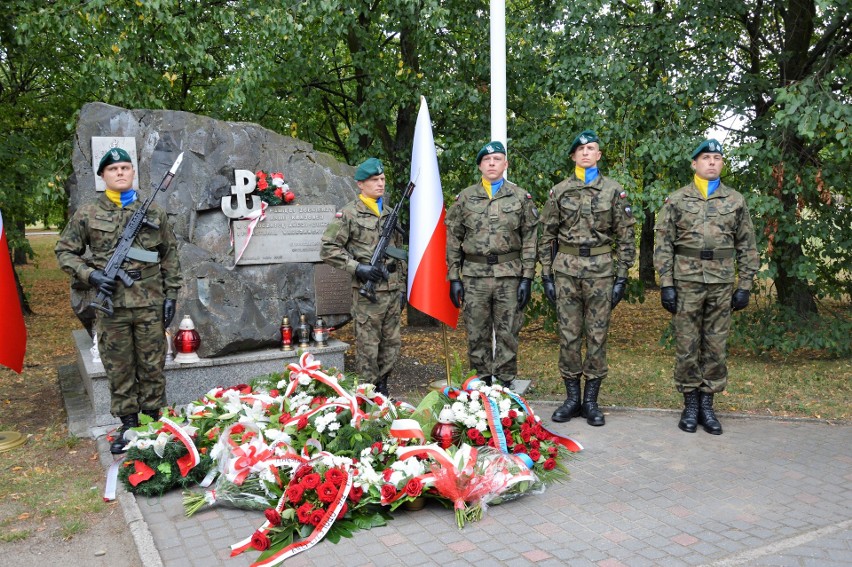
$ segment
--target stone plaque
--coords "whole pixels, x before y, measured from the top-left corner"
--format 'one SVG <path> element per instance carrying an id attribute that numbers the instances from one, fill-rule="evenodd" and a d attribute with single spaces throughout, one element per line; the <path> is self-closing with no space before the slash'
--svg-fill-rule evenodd
<path id="1" fill-rule="evenodd" d="M 106 137 L 93 136 L 91 139 L 92 147 L 92 171 L 96 173 L 101 159 L 111 148 L 118 147 L 127 151 L 131 158 L 134 169 L 134 179 L 133 188 L 139 189 L 139 171 L 138 160 L 136 150 L 136 142 L 134 137 L 124 137 L 120 136 Z M 105 191 L 106 186 L 102 178 L 96 174 L 95 177 L 95 187 L 96 191 L 101 192 Z"/>
<path id="2" fill-rule="evenodd" d="M 346 272 L 324 264 L 319 264 L 315 266 L 314 279 L 314 284 L 317 315 L 350 314 L 353 290 L 352 285 L 352 277 Z"/>
<path id="3" fill-rule="evenodd" d="M 302 206 L 289 206 L 269 207 L 266 212 L 266 217 L 255 225 L 252 235 L 238 263 L 239 265 L 320 262 L 320 249 L 321 237 L 330 221 L 334 218 L 337 209 L 332 205 L 306 205 Z M 246 242 L 250 221 L 239 220 L 232 223 L 235 251 L 242 250 Z"/>

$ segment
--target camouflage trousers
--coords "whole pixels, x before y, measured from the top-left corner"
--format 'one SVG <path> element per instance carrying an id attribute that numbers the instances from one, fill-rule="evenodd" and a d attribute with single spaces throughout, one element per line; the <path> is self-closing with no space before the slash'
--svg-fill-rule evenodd
<path id="1" fill-rule="evenodd" d="M 372 303 L 365 298 L 361 297 L 356 287 L 353 291 L 352 316 L 355 322 L 356 347 L 357 353 L 356 358 L 359 376 L 363 382 L 377 383 L 381 377 L 390 373 L 396 363 L 401 348 L 400 323 L 400 291 L 376 291 L 377 303 Z"/>
<path id="2" fill-rule="evenodd" d="M 523 312 L 518 312 L 517 291 L 521 278 L 507 277 L 496 278 L 488 277 L 465 277 L 464 282 L 464 294 L 463 313 L 468 339 L 468 352 L 470 368 L 476 370 L 479 375 L 493 375 L 505 382 L 513 380 L 517 374 L 518 334 L 523 323 Z"/>
<path id="3" fill-rule="evenodd" d="M 589 379 L 604 379 L 608 372 L 606 352 L 608 330 L 611 312 L 611 297 L 614 280 L 610 277 L 590 278 L 580 278 L 555 272 L 556 302 L 560 336 L 559 370 L 562 378 L 579 379 L 584 375 Z M 586 349 L 584 361 L 581 353 L 584 336 Z"/>
<path id="4" fill-rule="evenodd" d="M 98 335 L 98 348 L 109 383 L 111 396 L 110 411 L 115 416 L 124 416 L 137 413 L 142 410 L 156 410 L 166 405 L 164 368 L 166 351 L 165 334 L 162 318 L 162 306 L 134 308 L 115 308 L 113 317 L 108 317 L 98 311 L 95 324 Z"/>
<path id="5" fill-rule="evenodd" d="M 674 382 L 679 392 L 686 392 L 698 389 L 705 392 L 722 392 L 727 384 L 726 345 L 731 323 L 731 299 L 733 291 L 733 283 L 708 284 L 675 280 L 675 286 L 677 293 L 677 312 L 673 317 L 673 326 L 676 345 L 676 359 L 674 371 Z"/>

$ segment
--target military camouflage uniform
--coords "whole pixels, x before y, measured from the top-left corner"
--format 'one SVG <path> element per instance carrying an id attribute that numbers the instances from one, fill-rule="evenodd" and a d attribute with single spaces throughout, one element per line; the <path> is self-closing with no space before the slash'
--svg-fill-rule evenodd
<path id="1" fill-rule="evenodd" d="M 533 279 L 535 272 L 538 213 L 530 195 L 511 182 L 504 181 L 494 198 L 489 198 L 481 182 L 462 190 L 446 216 L 448 280 L 464 280 L 465 289 L 463 313 L 468 336 L 469 366 L 480 374 L 497 376 L 502 382 L 510 382 L 517 374 L 518 334 L 523 322 L 523 313 L 518 311 L 517 292 L 521 278 Z M 492 351 L 492 327 L 496 336 L 496 349 Z"/>
<path id="2" fill-rule="evenodd" d="M 587 379 L 603 379 L 607 376 L 606 343 L 610 318 L 613 275 L 625 278 L 635 259 L 634 220 L 623 187 L 609 177 L 599 176 L 588 185 L 573 176 L 555 185 L 541 215 L 542 233 L 539 252 L 543 276 L 551 276 L 555 271 L 556 303 L 560 333 L 560 348 L 559 367 L 562 377 L 573 380 L 585 375 Z M 586 339 L 586 359 L 582 361 L 581 348 L 584 326 Z"/>
<path id="3" fill-rule="evenodd" d="M 132 277 L 138 277 L 131 287 L 126 287 L 118 281 L 113 295 L 114 315 L 110 318 L 98 310 L 94 327 L 98 334 L 98 347 L 110 385 L 112 414 L 116 416 L 132 415 L 140 411 L 157 410 L 166 405 L 164 367 L 166 349 L 163 322 L 164 299 L 176 299 L 182 283 L 176 240 L 165 211 L 155 203 L 148 209 L 147 218 L 159 226 L 158 231 L 143 225 L 132 246 L 157 254 L 159 261 L 150 262 L 128 259 L 122 267 Z M 96 201 L 82 205 L 68 223 L 55 247 L 60 268 L 82 282 L 87 282 L 92 271 L 105 267 L 119 242 L 122 231 L 141 204 L 142 197 L 127 207 L 119 208 L 102 193 Z M 88 246 L 92 254 L 89 260 L 82 258 Z"/>
<path id="4" fill-rule="evenodd" d="M 705 200 L 693 182 L 672 194 L 666 201 L 657 221 L 654 265 L 659 274 L 661 287 L 674 286 L 677 292 L 677 313 L 672 317 L 676 343 L 676 358 L 674 381 L 679 392 L 688 392 L 697 389 L 709 393 L 722 392 L 727 385 L 726 343 L 731 321 L 731 301 L 735 276 L 735 265 L 739 269 L 737 288 L 750 290 L 759 265 L 753 226 L 745 200 L 741 194 L 723 184 Z M 702 250 L 706 259 L 699 257 Z"/>
<path id="5" fill-rule="evenodd" d="M 389 279 L 375 284 L 377 303 L 372 303 L 357 292 L 362 284 L 355 275 L 358 264 L 368 264 L 378 243 L 384 219 L 390 214 L 390 208 L 384 206 L 381 219 L 362 202 L 358 197 L 340 210 L 322 235 L 320 257 L 326 264 L 345 271 L 352 275 L 353 296 L 351 313 L 355 323 L 358 371 L 364 381 L 377 384 L 382 377 L 390 374 L 397 360 L 401 345 L 400 328 L 400 295 L 403 291 L 405 276 L 404 263 L 398 260 L 389 260 L 387 268 L 396 270 L 389 274 Z M 393 245 L 398 246 L 399 236 L 395 233 Z"/>

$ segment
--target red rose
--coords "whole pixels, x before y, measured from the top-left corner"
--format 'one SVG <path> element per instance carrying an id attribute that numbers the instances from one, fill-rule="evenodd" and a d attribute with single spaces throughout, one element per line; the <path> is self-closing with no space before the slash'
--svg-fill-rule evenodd
<path id="1" fill-rule="evenodd" d="M 252 547 L 259 551 L 263 551 L 269 548 L 270 544 L 269 538 L 264 534 L 258 531 L 256 531 L 251 538 L 251 543 Z"/>
<path id="2" fill-rule="evenodd" d="M 371 447 L 371 450 L 374 455 L 381 453 L 383 446 L 382 442 L 378 441 L 379 442 L 375 442 Z"/>
<path id="3" fill-rule="evenodd" d="M 501 419 L 501 422 L 502 426 L 507 428 L 511 426 L 512 422 L 512 421 L 509 417 L 505 417 Z"/>
<path id="4" fill-rule="evenodd" d="M 291 419 L 291 414 L 290 414 L 286 412 L 282 413 L 278 420 L 280 424 L 284 424 L 285 423 Z"/>
<path id="5" fill-rule="evenodd" d="M 477 435 L 481 435 L 479 431 L 475 428 L 469 428 L 466 433 L 469 439 L 474 440 L 476 439 Z"/>
<path id="6" fill-rule="evenodd" d="M 534 448 L 529 451 L 529 455 L 533 462 L 537 462 L 541 457 L 541 455 L 540 451 Z"/>
<path id="7" fill-rule="evenodd" d="M 313 489 L 320 485 L 321 479 L 320 475 L 317 473 L 311 473 L 306 475 L 302 480 L 302 483 L 306 489 Z"/>
<path id="8" fill-rule="evenodd" d="M 387 501 L 392 499 L 396 496 L 397 492 L 394 486 L 390 484 L 384 484 L 381 488 L 381 493 L 382 499 Z"/>
<path id="9" fill-rule="evenodd" d="M 509 418 L 514 420 L 518 415 L 518 412 L 515 410 L 513 409 L 508 412 L 508 416 Z"/>
<path id="10" fill-rule="evenodd" d="M 494 447 L 495 449 L 497 445 L 495 439 L 494 440 L 493 438 L 488 440 L 487 445 L 490 447 Z"/>
<path id="11" fill-rule="evenodd" d="M 532 439 L 530 442 L 530 446 L 534 449 L 540 449 L 541 443 L 538 439 Z"/>
<path id="12" fill-rule="evenodd" d="M 348 504 L 344 502 L 344 503 L 342 507 L 337 516 L 338 519 L 343 518 L 347 512 L 348 510 Z"/>
<path id="13" fill-rule="evenodd" d="M 421 495 L 422 489 L 422 484 L 420 480 L 415 478 L 411 478 L 407 483 L 404 489 L 407 496 L 412 497 L 416 497 Z"/>
<path id="14" fill-rule="evenodd" d="M 313 468 L 307 465 L 303 465 L 298 468 L 295 473 L 293 477 L 293 482 L 297 482 L 309 473 L 313 472 Z"/>
<path id="15" fill-rule="evenodd" d="M 326 474 L 326 480 L 331 482 L 335 487 L 339 487 L 345 482 L 346 478 L 346 474 L 339 469 L 335 468 L 329 470 Z"/>
<path id="16" fill-rule="evenodd" d="M 525 453 L 529 452 L 526 446 L 522 444 L 518 444 L 514 446 L 513 452 L 516 454 Z"/>
<path id="17" fill-rule="evenodd" d="M 297 504 L 301 502 L 304 495 L 304 488 L 301 484 L 295 483 L 291 483 L 285 491 L 288 501 L 294 504 Z"/>
<path id="18" fill-rule="evenodd" d="M 239 391 L 240 394 L 250 394 L 251 392 L 251 387 L 243 382 L 232 387 L 233 388 L 230 389 Z"/>
<path id="19" fill-rule="evenodd" d="M 338 488 L 331 482 L 327 480 L 319 485 L 317 489 L 318 498 L 321 502 L 328 503 L 332 502 L 337 494 Z"/>
<path id="20" fill-rule="evenodd" d="M 392 469 L 389 468 L 382 471 L 382 476 L 385 481 L 389 480 L 392 473 L 393 473 Z"/>
<path id="21" fill-rule="evenodd" d="M 279 526 L 281 523 L 281 518 L 280 514 L 276 509 L 272 508 L 267 508 L 264 512 L 266 518 L 269 523 L 273 526 Z"/>
<path id="22" fill-rule="evenodd" d="M 219 398 L 223 397 L 224 391 L 222 390 L 218 391 L 217 391 L 214 396 L 215 398 Z"/>
<path id="23" fill-rule="evenodd" d="M 480 433 L 475 440 L 476 445 L 484 445 L 486 444 L 486 440 L 484 436 Z"/>
<path id="24" fill-rule="evenodd" d="M 558 452 L 558 448 L 556 446 L 552 446 L 547 448 L 547 451 L 548 455 L 552 456 L 556 456 Z"/>
<path id="25" fill-rule="evenodd" d="M 240 434 L 244 432 L 245 428 L 243 424 L 237 423 L 239 424 L 234 425 L 231 430 L 231 434 Z"/>
<path id="26" fill-rule="evenodd" d="M 295 194 L 291 191 L 287 190 L 284 194 L 284 199 L 285 203 L 289 203 L 293 201 L 295 198 Z"/>
<path id="27" fill-rule="evenodd" d="M 302 415 L 299 419 L 297 423 L 297 430 L 301 430 L 308 426 L 308 420 L 307 416 Z"/>
<path id="28" fill-rule="evenodd" d="M 348 499 L 354 503 L 352 504 L 357 504 L 362 497 L 364 492 L 362 487 L 358 486 L 352 486 L 348 496 Z"/>
<path id="29" fill-rule="evenodd" d="M 454 390 L 453 390 L 449 392 L 448 397 L 452 400 L 453 400 L 457 399 L 459 395 L 458 391 Z"/>
<path id="30" fill-rule="evenodd" d="M 277 397 L 279 394 L 279 390 L 277 389 L 272 389 L 269 391 L 269 395 L 273 397 Z"/>
<path id="31" fill-rule="evenodd" d="M 522 432 L 521 435 L 522 440 L 526 443 L 530 442 L 530 441 L 532 437 L 530 433 L 528 432 Z"/>
<path id="32" fill-rule="evenodd" d="M 315 509 L 312 513 L 308 522 L 309 523 L 317 527 L 322 521 L 325 515 L 325 510 L 321 509 Z"/>
<path id="33" fill-rule="evenodd" d="M 553 458 L 548 458 L 543 464 L 543 468 L 548 471 L 554 469 L 556 466 L 556 460 Z"/>
<path id="34" fill-rule="evenodd" d="M 301 523 L 305 524 L 309 523 L 311 515 L 314 510 L 311 504 L 306 502 L 298 508 L 296 512 L 298 521 Z"/>

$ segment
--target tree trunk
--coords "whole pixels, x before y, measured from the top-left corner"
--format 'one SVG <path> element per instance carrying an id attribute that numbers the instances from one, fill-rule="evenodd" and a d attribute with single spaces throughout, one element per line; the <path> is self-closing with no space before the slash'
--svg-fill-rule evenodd
<path id="1" fill-rule="evenodd" d="M 26 265 L 28 262 L 26 251 L 23 248 L 17 247 L 12 249 L 12 261 L 13 265 Z M 15 224 L 17 229 L 21 235 L 25 235 L 26 224 L 22 221 L 16 221 Z"/>
<path id="2" fill-rule="evenodd" d="M 782 305 L 794 309 L 796 313 L 802 316 L 808 316 L 817 313 L 817 306 L 812 292 L 805 281 L 788 272 L 786 262 L 777 262 L 778 273 L 775 280 L 778 302 Z M 800 257 L 804 254 L 800 244 L 784 242 L 777 242 L 775 253 L 783 258 Z"/>
<path id="3" fill-rule="evenodd" d="M 23 315 L 29 315 L 33 313 L 30 307 L 27 299 L 25 295 L 17 273 L 13 265 L 13 270 L 15 282 L 16 287 Z"/>
<path id="4" fill-rule="evenodd" d="M 656 287 L 656 273 L 653 262 L 655 213 L 650 207 L 645 207 L 644 212 L 645 218 L 642 225 L 640 235 L 639 258 L 639 277 L 646 289 Z"/>

